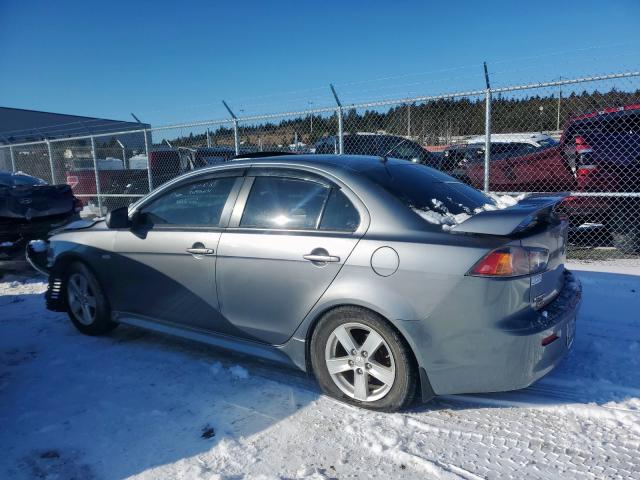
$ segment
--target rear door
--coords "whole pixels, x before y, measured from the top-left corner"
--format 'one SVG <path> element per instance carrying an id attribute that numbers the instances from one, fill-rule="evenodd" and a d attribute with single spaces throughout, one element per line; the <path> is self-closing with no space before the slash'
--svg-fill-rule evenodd
<path id="1" fill-rule="evenodd" d="M 339 272 L 364 231 L 361 219 L 366 213 L 352 193 L 320 176 L 300 170 L 265 168 L 250 171 L 240 194 L 230 223 L 220 239 L 216 275 L 219 299 L 223 316 L 246 338 L 272 344 L 282 344 L 290 337 Z"/>
<path id="2" fill-rule="evenodd" d="M 204 177 L 198 177 L 161 193 L 139 208 L 139 223 L 132 228 L 119 230 L 116 235 L 114 254 L 111 260 L 115 272 L 126 281 L 113 283 L 112 308 L 121 314 L 145 317 L 183 326 L 235 335 L 234 329 L 221 317 L 215 283 L 216 258 L 220 236 L 224 226 L 228 223 L 233 205 L 243 179 L 241 170 Z"/>

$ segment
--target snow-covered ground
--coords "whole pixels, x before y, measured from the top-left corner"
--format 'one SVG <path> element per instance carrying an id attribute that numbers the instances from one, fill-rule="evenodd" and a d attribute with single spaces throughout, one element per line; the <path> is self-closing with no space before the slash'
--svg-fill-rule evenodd
<path id="1" fill-rule="evenodd" d="M 44 310 L 42 277 L 0 280 L 0 478 L 90 479 L 95 478 L 237 479 L 244 478 L 436 478 L 470 479 L 535 478 L 640 478 L 640 266 L 624 263 L 571 265 L 584 284 L 584 301 L 573 351 L 553 373 L 524 391 L 501 394 L 442 397 L 399 414 L 380 414 L 346 406 L 321 395 L 314 382 L 302 374 L 205 347 L 121 326 L 111 336 L 95 338 L 80 335 L 63 315 Z"/>

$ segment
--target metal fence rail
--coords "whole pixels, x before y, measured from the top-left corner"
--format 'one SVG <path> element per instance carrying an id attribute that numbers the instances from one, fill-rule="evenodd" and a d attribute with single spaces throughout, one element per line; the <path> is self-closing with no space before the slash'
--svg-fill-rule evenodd
<path id="1" fill-rule="evenodd" d="M 387 155 L 425 164 L 441 170 L 477 188 L 494 193 L 517 195 L 545 192 L 569 192 L 569 196 L 557 209 L 571 221 L 570 256 L 593 259 L 639 257 L 640 247 L 640 71 L 628 72 L 495 88 L 490 87 L 488 75 L 485 88 L 460 92 L 350 104 L 331 86 L 336 105 L 256 116 L 239 116 L 226 104 L 230 118 L 87 136 L 76 136 L 0 146 L 0 169 L 21 171 L 53 183 L 68 183 L 84 202 L 86 213 L 99 214 L 130 203 L 183 172 L 227 160 L 247 152 L 278 152 Z"/>

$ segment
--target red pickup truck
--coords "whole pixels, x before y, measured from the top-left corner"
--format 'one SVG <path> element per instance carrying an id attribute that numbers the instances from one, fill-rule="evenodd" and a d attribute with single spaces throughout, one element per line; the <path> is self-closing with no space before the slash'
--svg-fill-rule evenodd
<path id="1" fill-rule="evenodd" d="M 149 192 L 149 175 L 147 171 L 147 160 L 145 155 L 139 162 L 128 162 L 132 168 L 125 168 L 121 159 L 110 158 L 97 160 L 97 180 L 93 159 L 75 159 L 67 164 L 66 183 L 70 185 L 76 195 L 93 195 L 97 194 L 96 181 L 100 183 L 100 192 L 104 194 L 141 194 Z M 180 168 L 181 164 L 179 150 L 163 150 L 150 152 L 151 177 L 152 185 L 155 187 L 182 173 Z M 132 185 L 136 185 L 135 192 L 129 191 Z M 89 197 L 82 197 L 85 205 Z"/>

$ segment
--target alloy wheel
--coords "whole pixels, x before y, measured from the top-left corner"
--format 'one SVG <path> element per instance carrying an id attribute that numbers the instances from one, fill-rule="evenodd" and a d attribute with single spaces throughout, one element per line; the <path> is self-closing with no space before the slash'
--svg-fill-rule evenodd
<path id="1" fill-rule="evenodd" d="M 69 306 L 74 316 L 81 324 L 89 326 L 94 323 L 96 316 L 96 297 L 94 292 L 86 277 L 80 273 L 73 273 L 69 278 L 67 284 L 67 297 Z"/>
<path id="2" fill-rule="evenodd" d="M 390 347 L 380 334 L 369 326 L 355 322 L 349 322 L 335 328 L 328 338 L 325 350 L 325 363 L 333 381 L 340 390 L 350 397 L 359 401 L 368 402 L 379 400 L 389 393 L 394 383 L 396 371 L 394 358 Z"/>

